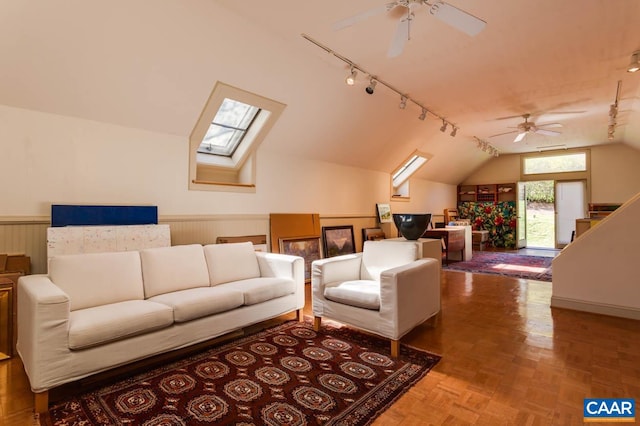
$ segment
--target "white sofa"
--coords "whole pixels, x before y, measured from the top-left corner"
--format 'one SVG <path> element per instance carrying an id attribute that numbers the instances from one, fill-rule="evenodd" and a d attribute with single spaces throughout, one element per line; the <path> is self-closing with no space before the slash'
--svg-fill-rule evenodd
<path id="1" fill-rule="evenodd" d="M 48 275 L 31 275 L 21 277 L 18 283 L 18 335 L 17 348 L 35 396 L 36 412 L 47 412 L 49 389 L 137 360 L 204 341 L 295 310 L 300 320 L 305 301 L 304 284 L 304 261 L 301 257 L 254 251 L 252 243 L 227 244 L 175 246 L 134 251 L 57 256 L 50 260 Z"/>

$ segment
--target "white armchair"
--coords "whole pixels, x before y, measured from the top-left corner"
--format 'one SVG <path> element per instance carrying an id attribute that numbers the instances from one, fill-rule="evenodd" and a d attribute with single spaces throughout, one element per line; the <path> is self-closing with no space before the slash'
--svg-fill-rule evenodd
<path id="1" fill-rule="evenodd" d="M 318 330 L 324 317 L 391 339 L 391 355 L 397 357 L 399 353 L 399 339 L 416 326 L 437 314 L 440 309 L 440 276 L 438 260 L 427 258 L 418 259 L 418 247 L 416 242 L 403 242 L 365 241 L 362 253 L 352 254 L 317 260 L 312 263 L 312 304 L 314 319 L 314 328 Z"/>

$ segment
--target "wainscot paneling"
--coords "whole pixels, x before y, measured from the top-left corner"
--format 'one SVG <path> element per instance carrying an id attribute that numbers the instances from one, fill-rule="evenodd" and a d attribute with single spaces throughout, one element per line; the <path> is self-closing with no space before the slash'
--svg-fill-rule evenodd
<path id="1" fill-rule="evenodd" d="M 172 245 L 195 244 L 210 244 L 215 243 L 217 237 L 222 236 L 269 235 L 269 214 L 262 215 L 203 215 L 160 216 L 159 223 L 170 225 Z M 31 271 L 35 274 L 47 272 L 47 229 L 50 225 L 50 217 L 0 217 L 0 253 L 22 253 L 31 257 Z M 351 215 L 338 215 L 326 216 L 320 215 L 320 226 L 353 225 L 357 252 L 362 250 L 362 228 L 380 227 L 375 216 Z M 384 224 L 383 229 L 388 237 L 395 237 L 395 227 L 391 224 Z"/>

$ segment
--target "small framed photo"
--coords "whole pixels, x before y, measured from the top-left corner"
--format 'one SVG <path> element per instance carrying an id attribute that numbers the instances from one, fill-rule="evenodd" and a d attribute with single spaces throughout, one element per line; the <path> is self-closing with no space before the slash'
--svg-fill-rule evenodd
<path id="1" fill-rule="evenodd" d="M 303 237 L 295 237 L 279 238 L 279 248 L 281 253 L 298 256 L 304 258 L 305 266 L 305 283 L 310 283 L 311 279 L 311 263 L 315 260 L 322 259 L 322 254 L 319 236 L 307 236 Z"/>
<path id="2" fill-rule="evenodd" d="M 346 226 L 338 226 L 322 227 L 323 243 L 323 250 L 325 257 L 332 257 L 347 254 L 355 253 L 355 244 L 353 227 L 351 224 Z"/>
<path id="3" fill-rule="evenodd" d="M 382 223 L 391 223 L 393 220 L 391 212 L 390 204 L 376 204 L 379 222 Z"/>

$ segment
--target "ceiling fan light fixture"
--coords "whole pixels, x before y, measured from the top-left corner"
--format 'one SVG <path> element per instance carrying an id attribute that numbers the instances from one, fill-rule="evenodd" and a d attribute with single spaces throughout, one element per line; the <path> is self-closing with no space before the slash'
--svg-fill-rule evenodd
<path id="1" fill-rule="evenodd" d="M 627 69 L 627 72 L 632 73 L 634 73 L 640 70 L 640 51 L 636 51 L 632 54 L 630 62 Z"/>
<path id="2" fill-rule="evenodd" d="M 356 80 L 357 72 L 352 66 L 349 74 L 345 79 L 345 83 L 350 86 L 352 86 L 355 84 Z"/>

